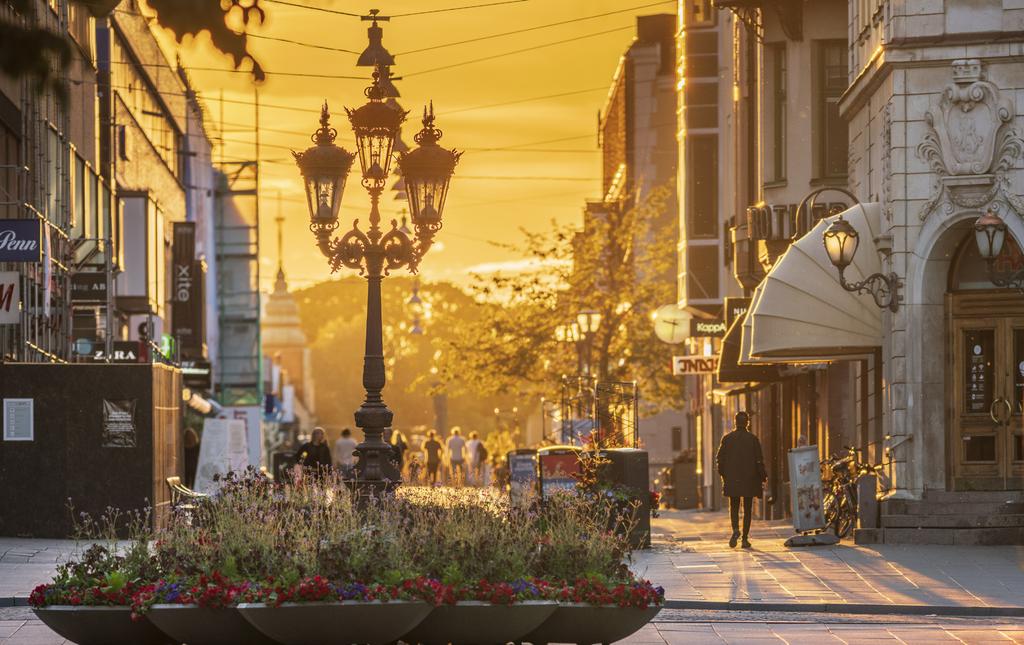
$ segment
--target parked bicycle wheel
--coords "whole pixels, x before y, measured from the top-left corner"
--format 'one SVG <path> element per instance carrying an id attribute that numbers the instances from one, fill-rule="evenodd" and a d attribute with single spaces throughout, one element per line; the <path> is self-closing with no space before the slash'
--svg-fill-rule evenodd
<path id="1" fill-rule="evenodd" d="M 824 504 L 826 521 L 837 537 L 844 538 L 849 535 L 856 521 L 856 507 L 852 500 L 844 490 L 827 493 Z"/>

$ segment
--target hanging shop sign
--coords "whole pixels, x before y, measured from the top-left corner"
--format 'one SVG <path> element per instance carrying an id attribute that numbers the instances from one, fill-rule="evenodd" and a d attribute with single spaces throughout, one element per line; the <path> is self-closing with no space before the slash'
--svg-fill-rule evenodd
<path id="1" fill-rule="evenodd" d="M 171 334 L 178 339 L 180 349 L 183 355 L 192 356 L 202 353 L 203 337 L 203 264 L 195 259 L 195 224 L 191 222 L 174 222 L 172 262 L 172 299 Z"/>
<path id="2" fill-rule="evenodd" d="M 746 313 L 750 306 L 751 298 L 740 298 L 728 297 L 724 299 L 725 319 L 725 324 L 727 329 L 731 327 L 735 320 Z"/>
<path id="3" fill-rule="evenodd" d="M 20 274 L 17 272 L 0 272 L 0 324 L 16 324 L 20 322 Z"/>
<path id="4" fill-rule="evenodd" d="M 77 273 L 71 276 L 71 301 L 76 304 L 105 304 L 107 300 L 107 281 L 105 273 L 91 272 L 89 273 Z"/>
<path id="5" fill-rule="evenodd" d="M 40 262 L 42 258 L 42 223 L 37 217 L 32 219 L 0 219 L 0 262 Z"/>
<path id="6" fill-rule="evenodd" d="M 204 390 L 208 391 L 212 389 L 211 364 L 208 360 L 202 359 L 194 360 L 182 360 L 180 365 L 183 378 L 183 384 L 187 387 L 198 390 Z"/>
<path id="7" fill-rule="evenodd" d="M 677 376 L 684 375 L 695 375 L 716 374 L 719 361 L 719 356 L 673 356 L 673 375 Z"/>
<path id="8" fill-rule="evenodd" d="M 725 320 L 721 318 L 709 319 L 698 319 L 694 318 L 689 320 L 690 326 L 690 337 L 724 337 L 727 328 Z"/>
<path id="9" fill-rule="evenodd" d="M 137 341 L 114 341 L 112 345 L 112 350 L 109 362 L 116 363 L 135 363 L 140 362 L 140 343 Z M 108 362 L 104 344 L 101 340 L 94 345 L 92 357 L 95 362 Z"/>

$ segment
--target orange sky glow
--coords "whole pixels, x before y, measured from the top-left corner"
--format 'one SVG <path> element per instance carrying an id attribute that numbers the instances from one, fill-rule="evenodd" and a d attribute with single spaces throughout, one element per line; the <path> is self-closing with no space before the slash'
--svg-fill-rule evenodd
<path id="1" fill-rule="evenodd" d="M 466 151 L 452 181 L 443 229 L 420 268 L 425 280 L 466 282 L 467 272 L 523 265 L 514 252 L 494 247 L 489 241 L 514 242 L 522 237 L 518 229 L 543 230 L 553 219 L 563 223 L 580 223 L 584 199 L 600 195 L 600 163 L 596 135 L 597 120 L 620 57 L 635 36 L 635 16 L 675 12 L 675 0 L 529 0 L 489 7 L 403 17 L 384 23 L 384 46 L 397 58 L 394 69 L 403 107 L 412 112 L 403 137 L 411 144 L 424 103 L 433 99 L 444 145 Z M 230 69 L 231 59 L 213 49 L 205 33 L 177 48 L 209 112 L 209 134 L 225 143 L 216 149 L 227 159 L 253 159 L 255 114 L 250 102 L 258 88 L 260 104 L 262 282 L 267 288 L 277 264 L 275 218 L 279 212 L 285 217 L 284 265 L 292 286 L 299 287 L 329 278 L 329 271 L 310 234 L 299 176 L 289 151 L 307 148 L 323 99 L 328 99 L 341 146 L 353 149 L 353 139 L 341 107 L 361 105 L 367 81 L 284 76 L 280 72 L 369 77 L 369 68 L 355 66 L 357 55 L 260 38 L 251 39 L 251 49 L 267 72 L 267 80 L 256 88 L 249 75 L 194 68 Z M 356 51 L 365 48 L 367 23 L 356 18 L 265 1 L 266 22 L 248 29 L 254 35 Z M 480 4 L 484 0 L 392 0 L 360 4 L 347 0 L 291 0 L 295 3 L 360 14 L 377 7 L 384 16 Z M 365 219 L 369 201 L 358 181 L 349 180 L 342 209 L 343 229 L 356 217 Z M 627 11 L 522 33 L 439 48 L 434 46 L 621 10 Z M 385 194 L 384 220 L 396 217 L 403 204 Z"/>

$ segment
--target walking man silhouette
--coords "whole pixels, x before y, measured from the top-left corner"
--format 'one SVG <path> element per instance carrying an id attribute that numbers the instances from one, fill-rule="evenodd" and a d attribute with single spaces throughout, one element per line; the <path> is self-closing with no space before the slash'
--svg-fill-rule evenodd
<path id="1" fill-rule="evenodd" d="M 732 529 L 732 535 L 729 542 L 730 548 L 735 548 L 741 535 L 739 527 L 739 511 L 742 502 L 743 510 L 742 548 L 751 548 L 749 537 L 753 498 L 761 496 L 764 483 L 767 479 L 760 442 L 749 430 L 750 421 L 748 413 L 741 411 L 735 415 L 735 429 L 723 437 L 717 454 L 717 469 L 724 482 L 723 493 L 729 498 Z"/>

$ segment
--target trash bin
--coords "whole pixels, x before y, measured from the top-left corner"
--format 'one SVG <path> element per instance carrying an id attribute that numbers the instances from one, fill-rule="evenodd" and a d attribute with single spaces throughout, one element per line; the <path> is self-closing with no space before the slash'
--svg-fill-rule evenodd
<path id="1" fill-rule="evenodd" d="M 677 509 L 693 509 L 698 507 L 698 489 L 699 485 L 696 470 L 696 458 L 691 454 L 683 453 L 675 459 L 672 469 L 672 483 L 674 494 L 673 507 Z"/>

